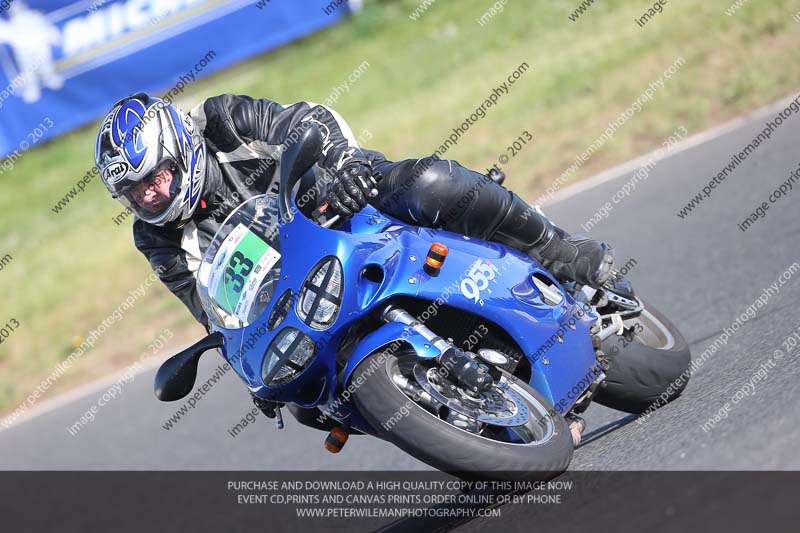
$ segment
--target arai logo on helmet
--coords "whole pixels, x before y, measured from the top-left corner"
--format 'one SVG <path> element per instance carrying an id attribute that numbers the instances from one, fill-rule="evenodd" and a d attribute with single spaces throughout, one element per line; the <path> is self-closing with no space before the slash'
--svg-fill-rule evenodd
<path id="1" fill-rule="evenodd" d="M 108 165 L 103 171 L 102 176 L 103 181 L 110 185 L 117 183 L 128 171 L 129 167 L 127 163 L 120 161 Z"/>
<path id="2" fill-rule="evenodd" d="M 120 148 L 123 155 L 137 173 L 140 169 L 147 153 L 147 147 L 144 143 L 141 135 L 144 124 L 144 117 L 147 111 L 143 102 L 137 99 L 132 99 L 119 106 L 112 120 L 111 129 L 112 140 L 115 145 Z"/>

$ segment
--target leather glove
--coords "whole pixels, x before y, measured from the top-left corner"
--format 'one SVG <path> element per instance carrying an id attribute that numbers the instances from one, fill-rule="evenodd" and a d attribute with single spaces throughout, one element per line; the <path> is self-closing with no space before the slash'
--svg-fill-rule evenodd
<path id="1" fill-rule="evenodd" d="M 373 176 L 373 172 L 370 166 L 363 162 L 353 162 L 343 167 L 334 180 L 325 200 L 333 211 L 345 219 L 349 218 L 367 205 L 367 200 L 372 194 L 376 182 Z"/>

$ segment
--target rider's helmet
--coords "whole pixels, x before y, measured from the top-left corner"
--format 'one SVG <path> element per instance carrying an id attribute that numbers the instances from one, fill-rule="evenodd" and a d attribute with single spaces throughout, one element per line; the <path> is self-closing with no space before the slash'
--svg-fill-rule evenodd
<path id="1" fill-rule="evenodd" d="M 102 180 L 111 195 L 132 211 L 143 221 L 160 226 L 170 223 L 185 224 L 191 217 L 199 202 L 205 179 L 206 150 L 203 138 L 193 119 L 171 104 L 143 92 L 123 99 L 116 103 L 103 121 L 96 140 L 95 161 Z"/>

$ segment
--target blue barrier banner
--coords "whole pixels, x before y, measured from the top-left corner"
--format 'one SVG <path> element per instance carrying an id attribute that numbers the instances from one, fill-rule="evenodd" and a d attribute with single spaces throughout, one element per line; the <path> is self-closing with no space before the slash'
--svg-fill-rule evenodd
<path id="1" fill-rule="evenodd" d="M 14 157 L 36 144 L 97 119 L 122 97 L 141 90 L 172 99 L 197 79 L 249 57 L 284 44 L 341 20 L 350 10 L 347 0 L 261 0 L 257 1 L 179 0 L 88 0 L 73 2 L 38 0 L 0 0 L 0 157 Z"/>

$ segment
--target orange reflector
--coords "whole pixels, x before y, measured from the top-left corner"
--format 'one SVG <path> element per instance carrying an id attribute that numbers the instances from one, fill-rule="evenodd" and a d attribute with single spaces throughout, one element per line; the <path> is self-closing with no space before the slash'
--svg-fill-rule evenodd
<path id="1" fill-rule="evenodd" d="M 347 442 L 349 436 L 345 430 L 339 426 L 331 430 L 324 443 L 325 449 L 332 453 L 339 453 Z"/>
<path id="2" fill-rule="evenodd" d="M 431 246 L 427 254 L 425 264 L 423 268 L 429 275 L 434 276 L 438 275 L 439 271 L 443 264 L 449 252 L 448 246 L 438 242 L 434 242 Z"/>

